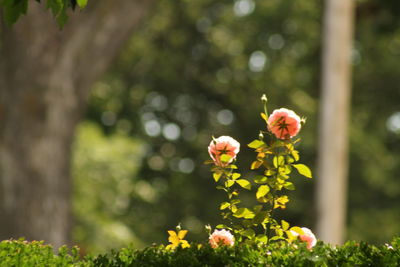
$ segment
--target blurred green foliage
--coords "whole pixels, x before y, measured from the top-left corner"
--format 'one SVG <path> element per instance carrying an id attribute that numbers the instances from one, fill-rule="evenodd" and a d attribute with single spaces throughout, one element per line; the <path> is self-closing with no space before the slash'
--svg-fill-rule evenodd
<path id="1" fill-rule="evenodd" d="M 360 1 L 357 10 L 356 32 L 354 48 L 352 53 L 354 68 L 354 80 L 350 135 L 351 148 L 350 161 L 349 216 L 349 238 L 359 240 L 366 240 L 378 243 L 382 243 L 393 235 L 400 232 L 400 214 L 399 210 L 400 198 L 400 95 L 400 77 L 398 73 L 399 64 L 397 59 L 400 54 L 400 2 L 388 0 L 382 1 Z"/>
<path id="2" fill-rule="evenodd" d="M 152 197 L 148 192 L 144 195 L 143 188 L 149 188 L 150 192 L 155 193 L 153 188 L 146 184 L 136 176 L 146 148 L 141 142 L 122 134 L 116 134 L 109 137 L 105 137 L 98 125 L 91 123 L 82 123 L 78 129 L 75 144 L 73 160 L 73 173 L 75 188 L 73 206 L 77 225 L 74 229 L 74 238 L 80 245 L 84 251 L 88 250 L 94 252 L 106 249 L 117 248 L 132 242 L 137 246 L 142 246 L 130 227 L 136 220 L 133 214 L 129 214 L 129 206 L 133 198 L 148 200 Z"/>
<path id="3" fill-rule="evenodd" d="M 302 140 L 298 148 L 302 154 L 302 161 L 314 169 L 316 155 L 322 10 L 321 1 L 315 1 L 191 0 L 174 1 L 160 0 L 125 48 L 109 73 L 94 86 L 86 119 L 98 124 L 110 139 L 123 134 L 128 147 L 129 138 L 147 145 L 147 149 L 136 153 L 143 161 L 140 167 L 121 154 L 103 153 L 105 167 L 115 161 L 131 173 L 129 184 L 142 183 L 143 188 L 129 195 L 128 205 L 117 215 L 107 211 L 113 203 L 106 200 L 98 203 L 97 209 L 86 209 L 86 216 L 96 217 L 103 213 L 109 223 L 122 223 L 128 227 L 138 244 L 167 243 L 166 230 L 172 229 L 181 221 L 184 228 L 189 230 L 188 239 L 197 241 L 206 239 L 203 224 L 219 224 L 218 205 L 224 197 L 214 189 L 211 174 L 202 163 L 208 159 L 207 148 L 212 136 L 231 135 L 244 146 L 238 156 L 239 167 L 245 178 L 252 174 L 248 167 L 255 156 L 244 144 L 258 137 L 258 130 L 267 127 L 258 116 L 262 109 L 259 99 L 264 92 L 268 95 L 270 111 L 284 106 L 307 118 L 307 123 L 300 133 Z M 364 0 L 357 2 L 356 32 L 352 60 L 354 68 L 354 80 L 351 119 L 349 189 L 348 238 L 379 243 L 389 240 L 400 231 L 398 206 L 400 199 L 400 100 L 400 76 L 397 72 L 400 47 L 400 6 L 396 0 Z M 291 200 L 284 218 L 292 224 L 313 228 L 316 216 L 313 203 L 313 181 L 294 178 L 297 190 L 289 195 Z M 99 196 L 118 185 L 101 186 L 103 173 L 91 174 L 89 165 L 84 179 L 97 179 L 84 194 Z M 82 213 L 77 213 L 77 229 L 83 225 L 88 229 L 94 220 L 83 224 Z M 79 242 L 94 242 L 87 233 L 80 233 Z M 99 228 L 94 227 L 91 235 L 96 236 Z M 77 201 L 77 207 L 84 199 L 83 194 Z M 81 185 L 77 183 L 76 190 L 80 190 Z M 120 194 L 115 188 L 116 197 Z"/>

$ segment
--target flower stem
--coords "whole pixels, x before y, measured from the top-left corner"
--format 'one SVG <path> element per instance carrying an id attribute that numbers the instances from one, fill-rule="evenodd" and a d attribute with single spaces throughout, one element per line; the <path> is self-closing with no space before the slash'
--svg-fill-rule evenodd
<path id="1" fill-rule="evenodd" d="M 267 245 L 269 244 L 271 236 L 272 235 L 271 230 L 273 216 L 274 210 L 275 200 L 276 194 L 275 196 L 276 190 L 274 189 L 271 193 L 273 197 L 272 198 L 271 209 L 270 207 L 268 218 L 268 222 L 266 230 L 267 238 Z"/>

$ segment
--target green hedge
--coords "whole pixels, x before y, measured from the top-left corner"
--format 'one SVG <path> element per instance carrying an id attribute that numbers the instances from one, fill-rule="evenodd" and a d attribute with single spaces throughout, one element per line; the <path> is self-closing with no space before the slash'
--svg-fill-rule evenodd
<path id="1" fill-rule="evenodd" d="M 223 247 L 216 249 L 206 246 L 200 248 L 193 246 L 188 249 L 180 249 L 171 252 L 166 250 L 161 247 L 152 247 L 139 251 L 131 249 L 123 249 L 120 251 L 98 256 L 92 259 L 92 266 L 197 266 L 289 266 L 367 266 L 375 267 L 382 266 L 400 266 L 400 238 L 396 238 L 391 244 L 378 247 L 364 243 L 348 242 L 344 245 L 336 248 L 320 243 L 311 251 L 306 248 L 304 243 L 302 244 L 297 243 L 296 246 L 285 244 L 275 244 L 268 246 L 261 246 L 257 247 L 245 245 L 240 245 L 232 247 Z"/>
<path id="2" fill-rule="evenodd" d="M 23 240 L 5 240 L 0 242 L 0 267 L 29 267 L 56 266 L 60 267 L 69 266 L 73 266 L 79 262 L 79 249 L 76 247 L 69 249 L 65 246 L 61 247 L 55 255 L 54 251 L 51 245 L 46 245 L 41 241 L 28 242 Z"/>
<path id="3" fill-rule="evenodd" d="M 336 248 L 319 242 L 312 250 L 308 250 L 303 242 L 292 245 L 277 243 L 267 246 L 238 245 L 233 247 L 223 247 L 214 249 L 207 245 L 200 246 L 192 244 L 191 248 L 168 251 L 163 246 L 149 247 L 143 250 L 136 250 L 132 248 L 126 248 L 106 254 L 86 257 L 79 260 L 79 252 L 77 248 L 68 249 L 64 246 L 55 255 L 51 246 L 45 245 L 41 242 L 9 241 L 2 241 L 0 245 L 0 266 L 79 266 L 83 267 L 100 266 L 110 266 L 114 267 L 125 266 L 202 266 L 297 266 L 368 266 L 375 267 L 400 266 L 400 238 L 395 238 L 390 244 L 379 246 L 369 245 L 363 242 L 358 243 L 353 241 L 348 242 L 344 245 Z"/>

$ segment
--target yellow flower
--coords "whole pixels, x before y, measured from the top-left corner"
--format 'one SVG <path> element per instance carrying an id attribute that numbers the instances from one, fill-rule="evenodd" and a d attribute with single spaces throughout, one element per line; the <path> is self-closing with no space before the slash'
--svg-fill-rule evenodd
<path id="1" fill-rule="evenodd" d="M 187 242 L 189 241 L 184 240 L 184 238 L 188 231 L 186 230 L 181 230 L 177 232 L 169 229 L 168 234 L 169 232 L 169 236 L 168 241 L 172 244 L 167 245 L 166 248 L 167 249 L 174 249 L 178 247 L 179 245 L 183 248 L 189 248 L 190 246 L 191 245 Z"/>

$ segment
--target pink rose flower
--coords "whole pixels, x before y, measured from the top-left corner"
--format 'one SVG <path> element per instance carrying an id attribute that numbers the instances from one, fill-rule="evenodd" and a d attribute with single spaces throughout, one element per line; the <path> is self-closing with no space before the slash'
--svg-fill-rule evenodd
<path id="1" fill-rule="evenodd" d="M 307 248 L 310 249 L 316 245 L 317 241 L 316 237 L 315 236 L 310 229 L 304 227 L 300 228 L 302 229 L 304 233 L 303 235 L 299 235 L 297 232 L 291 231 L 291 232 L 294 236 L 298 236 L 300 239 L 302 241 L 307 243 Z"/>
<path id="2" fill-rule="evenodd" d="M 282 139 L 288 139 L 293 137 L 297 135 L 301 128 L 301 120 L 299 116 L 294 112 L 285 108 L 281 108 L 273 111 L 273 113 L 269 116 L 268 121 L 268 128 L 277 138 Z"/>
<path id="3" fill-rule="evenodd" d="M 211 247 L 215 248 L 221 245 L 232 246 L 234 245 L 234 238 L 232 234 L 228 231 L 224 229 L 220 230 L 216 230 L 210 235 L 209 240 Z"/>
<path id="4" fill-rule="evenodd" d="M 226 166 L 230 164 L 236 157 L 240 149 L 240 145 L 236 140 L 231 137 L 227 136 L 221 136 L 211 141 L 208 147 L 208 151 L 210 156 L 214 161 L 217 166 L 225 167 Z M 230 161 L 226 162 L 221 161 L 221 156 L 224 154 L 230 156 Z"/>

